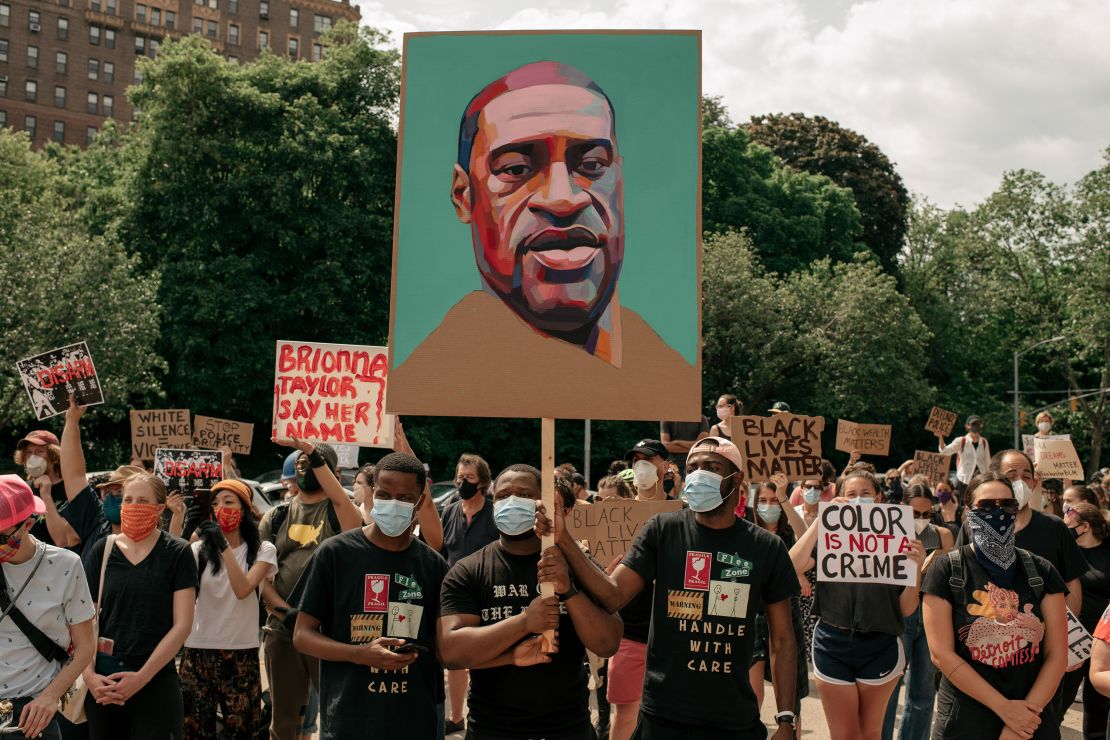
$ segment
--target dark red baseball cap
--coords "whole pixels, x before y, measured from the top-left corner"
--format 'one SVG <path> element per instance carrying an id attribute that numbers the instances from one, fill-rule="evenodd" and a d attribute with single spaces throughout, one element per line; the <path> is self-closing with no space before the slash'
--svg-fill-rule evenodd
<path id="1" fill-rule="evenodd" d="M 22 523 L 33 515 L 44 514 L 46 510 L 44 502 L 38 497 L 33 494 L 32 490 L 22 478 L 13 474 L 0 475 L 0 530 L 9 528 Z"/>
<path id="2" fill-rule="evenodd" d="M 30 444 L 41 445 L 60 445 L 59 438 L 51 432 L 46 430 L 36 430 L 29 433 L 21 440 L 17 444 L 17 450 L 21 450 L 26 446 Z"/>

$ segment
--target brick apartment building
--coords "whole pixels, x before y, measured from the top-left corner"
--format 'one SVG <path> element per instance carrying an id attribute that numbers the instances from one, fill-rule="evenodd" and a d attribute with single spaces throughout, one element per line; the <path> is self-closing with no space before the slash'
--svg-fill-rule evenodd
<path id="1" fill-rule="evenodd" d="M 228 60 L 246 62 L 256 59 L 264 48 L 295 59 L 318 61 L 323 52 L 318 38 L 340 20 L 359 21 L 360 11 L 345 0 L 0 0 L 0 125 L 27 131 L 37 148 L 50 141 L 86 146 L 106 118 L 129 122 L 133 113 L 124 91 L 138 79 L 137 60 L 142 56 L 154 57 L 162 40 L 193 33 L 203 35 Z"/>

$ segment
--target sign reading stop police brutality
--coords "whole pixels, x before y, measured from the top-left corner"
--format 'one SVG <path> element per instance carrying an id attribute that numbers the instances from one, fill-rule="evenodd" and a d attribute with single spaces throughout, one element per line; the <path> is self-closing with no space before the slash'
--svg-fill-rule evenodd
<path id="1" fill-rule="evenodd" d="M 817 574 L 818 582 L 880 583 L 912 587 L 917 584 L 917 563 L 911 558 L 912 543 L 916 538 L 913 522 L 912 507 L 903 505 L 839 503 L 826 502 L 819 504 Z"/>
<path id="2" fill-rule="evenodd" d="M 254 424 L 204 416 L 198 414 L 195 418 L 193 429 L 193 444 L 202 449 L 218 449 L 224 446 L 229 447 L 233 453 L 246 455 L 250 453 Z"/>
<path id="3" fill-rule="evenodd" d="M 15 366 L 32 404 L 37 420 L 41 420 L 66 412 L 69 394 L 73 394 L 79 405 L 86 406 L 103 404 L 104 398 L 93 361 L 85 342 L 80 342 L 40 354 L 17 362 Z"/>
<path id="4" fill-rule="evenodd" d="M 176 449 L 158 448 L 155 453 L 155 474 L 164 481 L 170 493 L 181 493 L 189 499 L 197 489 L 209 489 L 223 478 L 222 457 L 220 452 L 212 450 Z"/>
<path id="5" fill-rule="evenodd" d="M 301 439 L 390 448 L 393 444 L 394 417 L 385 413 L 387 366 L 387 348 L 380 347 L 285 341 L 277 341 L 272 437 Z"/>
<path id="6" fill-rule="evenodd" d="M 794 480 L 820 475 L 821 457 L 821 436 L 825 422 L 824 418 L 781 413 L 769 417 L 753 416 L 742 416 L 731 424 L 732 438 L 742 455 L 745 467 L 745 478 L 747 482 L 766 482 L 779 472 Z"/>

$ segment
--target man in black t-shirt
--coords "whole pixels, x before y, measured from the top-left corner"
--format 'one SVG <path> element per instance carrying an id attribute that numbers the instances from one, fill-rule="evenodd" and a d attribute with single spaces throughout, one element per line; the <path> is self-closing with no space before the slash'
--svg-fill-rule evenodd
<path id="1" fill-rule="evenodd" d="M 616 611 L 647 586 L 654 584 L 654 603 L 648 643 L 646 674 L 639 722 L 633 737 L 642 740 L 708 740 L 723 737 L 755 740 L 767 738 L 748 676 L 753 647 L 755 615 L 765 608 L 773 654 L 773 671 L 778 727 L 773 740 L 793 738 L 797 649 L 791 618 L 790 599 L 800 588 L 786 549 L 779 538 L 735 516 L 734 510 L 745 484 L 740 453 L 730 440 L 711 436 L 695 443 L 687 459 L 686 497 L 689 509 L 654 516 L 641 530 L 628 553 L 610 577 L 582 554 L 559 516 L 555 522 L 556 541 L 581 585 L 609 610 Z M 543 534 L 551 525 L 541 513 L 537 528 Z"/>
<path id="2" fill-rule="evenodd" d="M 422 463 L 410 454 L 392 452 L 376 464 L 372 524 L 327 539 L 316 550 L 290 598 L 299 606 L 292 643 L 299 652 L 320 659 L 321 740 L 336 740 L 367 735 L 377 738 L 434 738 L 442 728 L 437 728 L 437 685 L 443 681 L 435 650 L 435 625 L 438 612 L 440 585 L 448 567 L 442 557 L 412 536 L 413 514 L 422 501 L 426 475 Z"/>
<path id="3" fill-rule="evenodd" d="M 530 738 L 549 740 L 594 740 L 589 714 L 585 648 L 604 658 L 615 654 L 623 630 L 620 620 L 598 607 L 590 598 L 575 588 L 560 550 L 554 546 L 541 554 L 541 543 L 534 530 L 536 505 L 542 493 L 540 472 L 528 465 L 512 465 L 499 475 L 494 486 L 494 519 L 501 534 L 501 538 L 455 564 L 443 582 L 438 630 L 440 654 L 447 668 L 471 668 L 467 740 L 510 740 Z M 550 629 L 557 629 L 557 653 L 545 655 L 542 633 Z M 554 583 L 557 597 L 541 598 L 538 585 L 541 580 Z M 574 504 L 572 495 L 559 509 L 567 510 Z"/>

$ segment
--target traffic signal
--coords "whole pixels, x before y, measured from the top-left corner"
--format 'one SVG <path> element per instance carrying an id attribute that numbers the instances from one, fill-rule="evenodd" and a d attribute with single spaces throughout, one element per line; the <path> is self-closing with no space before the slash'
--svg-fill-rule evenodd
<path id="1" fill-rule="evenodd" d="M 1028 420 L 1027 417 L 1027 413 L 1022 409 L 1019 413 L 1019 428 L 1024 428 L 1026 425 Z"/>
<path id="2" fill-rule="evenodd" d="M 1071 397 L 1069 400 L 1069 404 L 1071 412 L 1077 412 L 1079 406 L 1077 397 Z"/>

